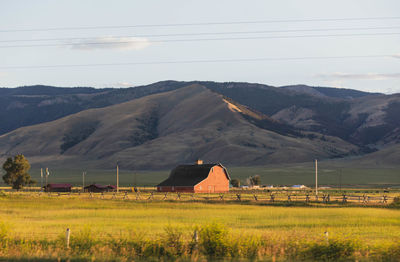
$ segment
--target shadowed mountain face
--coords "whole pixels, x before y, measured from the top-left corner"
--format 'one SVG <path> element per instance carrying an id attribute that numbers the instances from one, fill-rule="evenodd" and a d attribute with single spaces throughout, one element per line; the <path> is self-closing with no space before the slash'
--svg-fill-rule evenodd
<path id="1" fill-rule="evenodd" d="M 193 85 L 171 91 L 148 96 L 120 104 L 98 109 L 90 109 L 50 122 L 28 127 L 21 128 L 0 137 L 0 151 L 7 155 L 19 152 L 28 156 L 35 163 L 51 162 L 61 165 L 83 165 L 95 168 L 111 168 L 118 161 L 123 168 L 131 168 L 150 169 L 171 167 L 181 163 L 189 163 L 199 158 L 212 162 L 221 162 L 233 165 L 257 165 L 269 163 L 300 162 L 315 158 L 325 158 L 340 157 L 357 153 L 358 147 L 337 138 L 299 131 L 227 99 L 220 95 L 200 85 Z"/>

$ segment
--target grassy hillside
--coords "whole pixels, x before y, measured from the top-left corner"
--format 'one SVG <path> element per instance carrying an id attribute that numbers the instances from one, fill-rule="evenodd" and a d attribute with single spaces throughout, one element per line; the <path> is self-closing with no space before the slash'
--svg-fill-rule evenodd
<path id="1" fill-rule="evenodd" d="M 208 162 L 219 162 L 235 165 L 260 165 L 270 163 L 301 162 L 316 158 L 332 158 L 356 153 L 358 148 L 337 138 L 291 132 L 267 117 L 258 114 L 239 105 L 235 105 L 224 99 L 224 97 L 198 85 L 194 85 L 172 91 L 153 95 L 105 108 L 88 110 L 51 122 L 29 127 L 21 128 L 10 133 L 0 136 L 0 150 L 7 155 L 22 153 L 31 158 L 33 164 L 57 165 L 66 167 L 71 165 L 94 169 L 107 169 L 115 166 L 118 161 L 123 169 L 150 169 L 169 168 L 180 163 L 192 163 L 199 157 Z"/>

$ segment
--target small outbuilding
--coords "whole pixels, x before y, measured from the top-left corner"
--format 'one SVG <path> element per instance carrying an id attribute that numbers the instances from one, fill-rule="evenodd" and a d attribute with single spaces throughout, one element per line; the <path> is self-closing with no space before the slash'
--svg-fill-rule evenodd
<path id="1" fill-rule="evenodd" d="M 112 192 L 116 190 L 116 186 L 112 185 L 107 185 L 91 184 L 91 185 L 84 187 L 84 191 L 87 192 Z"/>
<path id="2" fill-rule="evenodd" d="M 45 192 L 71 192 L 72 185 L 70 184 L 47 184 L 47 185 L 43 187 Z"/>
<path id="3" fill-rule="evenodd" d="M 202 193 L 221 193 L 229 191 L 229 187 L 230 177 L 225 167 L 221 164 L 203 164 L 202 161 L 198 161 L 197 164 L 191 165 L 182 165 L 178 166 L 172 170 L 168 178 L 157 186 L 157 192 L 179 192 Z"/>

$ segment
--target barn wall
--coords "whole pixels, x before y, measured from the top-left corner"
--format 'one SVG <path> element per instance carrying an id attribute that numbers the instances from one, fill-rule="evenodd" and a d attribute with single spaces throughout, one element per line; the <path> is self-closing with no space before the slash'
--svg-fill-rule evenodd
<path id="1" fill-rule="evenodd" d="M 208 177 L 204 180 L 195 186 L 195 192 L 202 193 L 219 193 L 228 192 L 229 190 L 229 182 L 228 178 L 227 178 L 223 168 L 219 166 L 214 166 L 210 171 Z"/>

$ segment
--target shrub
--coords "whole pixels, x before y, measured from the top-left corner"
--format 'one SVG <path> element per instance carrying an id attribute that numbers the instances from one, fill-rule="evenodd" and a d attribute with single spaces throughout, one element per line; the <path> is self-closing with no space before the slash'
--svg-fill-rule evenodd
<path id="1" fill-rule="evenodd" d="M 85 228 L 75 234 L 71 232 L 70 242 L 70 246 L 72 250 L 77 252 L 84 253 L 90 253 L 92 247 L 96 244 L 96 240 L 93 235 L 92 231 L 89 227 L 85 227 Z"/>
<path id="2" fill-rule="evenodd" d="M 204 252 L 207 256 L 215 258 L 219 258 L 226 257 L 228 253 L 228 249 L 229 245 L 228 240 L 228 230 L 223 225 L 216 223 L 212 223 L 201 228 L 200 233 L 200 244 Z"/>
<path id="3" fill-rule="evenodd" d="M 0 223 L 0 244 L 2 244 L 6 242 L 7 241 L 7 237 L 9 232 L 9 225 L 8 227 L 5 223 L 1 222 Z"/>
<path id="4" fill-rule="evenodd" d="M 309 245 L 303 252 L 304 257 L 306 260 L 327 261 L 334 261 L 347 260 L 351 259 L 354 255 L 357 246 L 357 242 L 353 240 L 345 239 L 332 239 L 327 242 L 314 242 Z"/>
<path id="5" fill-rule="evenodd" d="M 394 197 L 393 201 L 391 205 L 395 207 L 400 207 L 400 196 L 396 196 L 398 197 Z"/>
<path id="6" fill-rule="evenodd" d="M 164 239 L 165 245 L 170 254 L 174 256 L 180 256 L 184 253 L 183 232 L 177 228 L 174 228 L 168 225 L 165 229 Z"/>
<path id="7" fill-rule="evenodd" d="M 374 247 L 374 251 L 372 253 L 371 257 L 376 261 L 395 262 L 400 261 L 400 240 L 396 242 L 392 243 L 385 246 L 379 246 Z"/>

